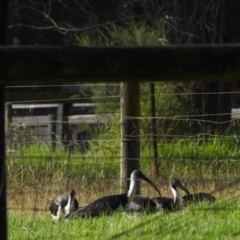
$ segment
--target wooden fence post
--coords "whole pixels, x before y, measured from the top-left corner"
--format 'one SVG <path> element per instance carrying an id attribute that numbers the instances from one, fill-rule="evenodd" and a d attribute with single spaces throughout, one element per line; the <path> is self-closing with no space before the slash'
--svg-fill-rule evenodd
<path id="1" fill-rule="evenodd" d="M 57 111 L 56 122 L 55 139 L 56 139 L 55 144 L 55 148 L 58 149 L 62 147 L 62 143 L 63 127 L 63 123 L 64 119 L 63 112 L 63 104 L 58 104 Z"/>
<path id="2" fill-rule="evenodd" d="M 52 114 L 51 113 L 48 117 L 47 132 L 48 130 L 47 142 L 51 145 L 54 150 L 55 148 L 55 137 L 53 133 L 54 131 L 54 118 Z"/>
<path id="3" fill-rule="evenodd" d="M 57 109 L 56 126 L 56 146 L 57 148 L 61 148 L 64 144 L 64 147 L 68 142 L 64 140 L 64 133 L 66 129 L 67 118 L 69 115 L 69 110 L 70 104 L 62 103 L 60 105 L 59 103 Z"/>
<path id="4" fill-rule="evenodd" d="M 5 156 L 5 98 L 4 100 L 5 92 L 5 87 L 4 85 L 0 85 L 0 113 L 0 217 L 1 235 L 1 239 L 5 240 L 6 238 L 7 240 L 7 215 L 6 194 L 6 177 Z"/>
<path id="5" fill-rule="evenodd" d="M 8 127 L 12 124 L 12 104 L 10 103 L 5 103 L 5 128 L 7 131 Z"/>
<path id="6" fill-rule="evenodd" d="M 123 82 L 120 87 L 121 103 L 121 161 L 120 185 L 126 192 L 129 188 L 129 183 L 131 182 L 127 180 L 132 172 L 133 171 L 140 168 L 140 118 L 139 120 L 140 114 L 140 82 L 130 82 L 132 83 Z M 140 192 L 140 188 L 138 184 L 137 194 L 141 193 Z"/>
<path id="7" fill-rule="evenodd" d="M 6 179 L 5 158 L 5 105 L 5 88 L 4 84 L 1 84 L 0 87 L 0 141 L 0 218 L 1 234 L 1 238 L 2 240 L 6 240 L 7 238 L 7 214 L 6 193 Z M 8 15 L 8 1 L 6 0 L 4 1 L 0 1 L 0 45 L 5 45 L 7 41 L 7 37 Z"/>

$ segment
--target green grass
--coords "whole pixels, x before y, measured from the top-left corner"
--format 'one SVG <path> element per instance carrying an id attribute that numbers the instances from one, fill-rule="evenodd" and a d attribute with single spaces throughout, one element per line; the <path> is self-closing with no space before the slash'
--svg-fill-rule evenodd
<path id="1" fill-rule="evenodd" d="M 8 155 L 8 167 L 27 166 L 39 166 L 50 167 L 56 170 L 60 170 L 66 172 L 71 171 L 72 176 L 74 176 L 74 170 L 76 165 L 80 165 L 85 174 L 91 174 L 91 172 L 97 172 L 102 171 L 106 174 L 118 175 L 120 163 L 120 140 L 116 140 L 106 141 L 100 140 L 90 143 L 90 149 L 87 153 L 83 154 L 78 151 L 71 153 L 62 149 L 55 151 L 49 145 L 43 144 L 39 145 L 35 144 L 29 145 L 25 145 L 14 153 Z M 167 170 L 171 169 L 177 165 L 183 165 L 187 163 L 189 168 L 203 167 L 203 169 L 214 170 L 213 172 L 209 172 L 208 174 L 215 174 L 216 172 L 226 172 L 226 169 L 236 171 L 240 170 L 240 157 L 239 144 L 233 139 L 221 139 L 213 138 L 204 142 L 200 139 L 196 140 L 183 139 L 167 141 L 161 140 L 158 144 L 158 153 L 161 158 L 163 170 L 164 170 L 164 165 Z M 144 142 L 142 143 L 140 164 L 143 171 L 148 173 L 151 168 L 151 164 L 150 163 L 153 155 L 152 146 Z M 185 172 L 186 168 L 183 168 L 181 174 Z M 109 139 L 107 135 L 106 139 Z"/>
<path id="2" fill-rule="evenodd" d="M 151 215 L 137 215 L 130 218 L 121 213 L 116 213 L 111 216 L 103 216 L 99 218 L 81 220 L 77 219 L 70 222 L 69 221 L 53 222 L 49 214 L 35 213 L 35 215 L 28 215 L 23 212 L 18 213 L 10 212 L 8 216 L 8 239 L 12 240 L 25 239 L 33 240 L 62 239 L 82 239 L 86 240 L 113 239 L 119 239 L 123 240 L 132 239 L 152 240 L 157 239 L 171 240 L 184 239 L 194 239 L 199 240 L 214 239 L 218 240 L 223 239 L 240 239 L 240 203 L 239 196 L 225 200 L 219 200 L 212 204 L 205 203 L 198 205 L 193 205 L 178 211 L 170 213 L 159 212 Z"/>
<path id="3" fill-rule="evenodd" d="M 221 199 L 236 191 L 233 185 L 231 192 L 225 182 L 219 181 L 219 187 L 225 187 L 226 193 L 221 192 L 213 180 L 223 179 L 233 181 L 238 177 L 240 168 L 239 162 L 240 154 L 237 144 L 233 141 L 225 141 L 213 139 L 212 141 L 202 142 L 183 140 L 169 142 L 161 141 L 158 146 L 161 155 L 160 180 L 156 182 L 163 193 L 163 181 L 175 177 L 187 183 L 188 188 L 192 178 L 198 181 L 203 185 L 194 185 L 195 189 L 217 190 L 214 195 L 219 199 L 212 205 L 202 204 L 198 206 L 192 205 L 180 211 L 169 213 L 158 212 L 152 215 L 141 215 L 130 219 L 120 213 L 107 217 L 92 219 L 56 222 L 52 221 L 50 216 L 47 212 L 47 200 L 57 193 L 67 193 L 73 185 L 81 204 L 88 202 L 106 194 L 119 192 L 119 164 L 120 155 L 119 144 L 112 142 L 107 144 L 101 141 L 92 143 L 90 151 L 85 154 L 75 153 L 69 154 L 63 150 L 54 152 L 49 145 L 36 145 L 24 146 L 16 152 L 8 155 L 7 165 L 8 177 L 8 208 L 18 208 L 18 212 L 9 209 L 8 218 L 8 239 L 34 239 L 82 239 L 86 240 L 99 239 L 164 239 L 174 240 L 179 239 L 240 239 L 240 200 L 239 195 Z M 150 161 L 152 153 L 149 147 L 141 149 L 141 168 L 144 173 L 151 178 L 151 168 Z M 45 211 L 33 212 L 24 210 L 35 206 Z M 205 178 L 214 182 L 209 186 L 204 183 Z M 62 179 L 67 180 L 67 185 L 63 185 Z M 165 192 L 169 192 L 168 186 Z"/>
<path id="4" fill-rule="evenodd" d="M 55 190 L 51 187 L 56 185 L 55 192 L 62 192 L 69 191 L 69 183 L 73 186 L 87 185 L 91 189 L 91 185 L 99 187 L 99 183 L 105 181 L 118 181 L 120 169 L 120 142 L 116 142 L 106 143 L 101 141 L 91 142 L 90 150 L 83 155 L 79 152 L 69 153 L 63 150 L 53 151 L 51 147 L 45 144 L 24 146 L 14 153 L 9 154 L 7 162 L 8 180 L 8 187 L 20 185 L 25 186 L 37 186 L 46 184 L 51 188 L 50 191 Z M 159 142 L 158 149 L 159 155 L 161 155 L 159 169 L 160 175 L 158 180 L 161 185 L 162 181 L 167 181 L 171 178 L 179 178 L 180 180 L 189 181 L 193 180 L 203 182 L 216 180 L 233 181 L 238 179 L 240 168 L 240 152 L 237 144 L 234 140 L 211 139 L 205 142 L 188 140 L 181 140 L 163 141 Z M 152 168 L 151 164 L 152 154 L 151 147 L 142 145 L 140 162 L 141 170 L 152 179 Z M 67 183 L 68 189 L 61 188 L 63 179 Z"/>
<path id="5" fill-rule="evenodd" d="M 72 187 L 76 190 L 76 196 L 82 206 L 88 202 L 105 195 L 118 193 L 123 190 L 119 188 L 120 154 L 119 144 L 112 142 L 107 144 L 100 141 L 92 142 L 90 150 L 85 155 L 78 152 L 70 154 L 63 150 L 53 151 L 50 146 L 42 144 L 24 146 L 16 152 L 8 154 L 7 167 L 8 209 L 35 208 L 42 210 L 47 208 L 49 199 L 60 194 L 67 194 Z M 151 174 L 151 160 L 152 152 L 149 146 L 142 147 L 140 165 L 143 173 L 155 182 L 162 194 L 171 196 L 168 181 L 173 178 L 178 178 L 191 192 L 202 191 L 212 193 L 215 197 L 220 198 L 230 193 L 237 192 L 234 184 L 239 182 L 240 160 L 240 152 L 237 145 L 234 141 L 213 140 L 206 142 L 200 142 L 185 140 L 162 141 L 158 144 L 160 157 L 160 176 L 155 180 Z M 229 216 L 236 216 L 232 222 L 234 224 L 235 219 L 239 218 L 238 210 L 216 210 L 202 211 L 189 208 L 183 211 L 172 214 L 157 214 L 160 220 L 153 224 L 149 223 L 154 216 L 142 216 L 131 221 L 119 215 L 116 221 L 115 217 L 101 218 L 101 222 L 94 220 L 79 221 L 67 224 L 61 223 L 52 223 L 48 215 L 44 217 L 38 213 L 34 216 L 27 216 L 10 212 L 9 217 L 9 229 L 17 229 L 25 236 L 21 239 L 41 239 L 36 237 L 45 235 L 44 239 L 50 239 L 51 234 L 58 232 L 65 238 L 64 228 L 69 228 L 72 236 L 85 233 L 84 240 L 89 231 L 87 225 L 92 226 L 92 231 L 96 239 L 102 236 L 98 229 L 106 228 L 110 230 L 104 234 L 110 239 L 115 234 L 119 234 L 133 228 L 136 235 L 145 236 L 142 232 L 147 231 L 151 232 L 154 239 L 158 239 L 156 232 L 163 235 L 165 239 L 190 239 L 187 235 L 181 236 L 184 224 L 188 225 L 185 218 L 189 218 L 193 222 L 197 215 L 201 216 L 202 221 L 197 223 L 204 228 L 204 218 L 208 219 L 210 228 L 215 227 L 210 223 L 222 218 L 223 222 L 214 223 L 218 226 L 231 224 Z M 144 182 L 141 186 L 142 193 L 149 196 L 157 194 Z M 141 223 L 146 223 L 146 230 L 134 229 Z M 177 234 L 174 238 L 169 237 L 171 226 Z M 222 204 L 222 209 L 228 207 L 226 202 L 217 202 L 216 207 Z M 239 203 L 237 199 L 232 204 L 235 209 L 239 209 Z M 176 220 L 183 226 L 178 231 L 175 226 Z M 199 231 L 192 225 L 191 230 L 194 234 Z M 128 239 L 130 233 L 126 233 L 123 239 Z M 17 234 L 15 230 L 11 233 L 14 240 L 14 234 Z M 34 233 L 36 238 L 28 236 Z M 202 232 L 201 236 L 209 235 Z M 50 229 L 44 233 L 44 228 Z M 215 233 L 221 229 L 214 229 Z M 211 221 L 211 215 L 215 217 Z M 216 206 L 211 204 L 211 208 Z M 113 228 L 107 224 L 112 224 Z M 103 224 L 98 226 L 95 224 Z M 56 226 L 64 226 L 59 228 Z"/>

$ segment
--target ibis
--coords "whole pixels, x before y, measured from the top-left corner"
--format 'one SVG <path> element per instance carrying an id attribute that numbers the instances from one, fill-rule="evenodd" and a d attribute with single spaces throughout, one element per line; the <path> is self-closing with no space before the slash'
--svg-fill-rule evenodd
<path id="1" fill-rule="evenodd" d="M 54 221 L 55 220 L 59 220 L 64 217 L 66 218 L 69 217 L 70 214 L 74 212 L 78 209 L 78 202 L 76 198 L 75 197 L 75 191 L 73 190 L 71 190 L 69 194 L 70 195 L 60 195 L 51 200 L 49 211 Z"/>
<path id="2" fill-rule="evenodd" d="M 156 203 L 156 209 L 159 210 L 170 210 L 178 209 L 180 205 L 180 197 L 178 192 L 177 189 L 178 188 L 182 189 L 186 194 L 190 194 L 188 190 L 183 186 L 179 180 L 175 179 L 173 179 L 170 184 L 170 188 L 172 192 L 173 196 L 173 198 L 167 197 L 155 197 L 151 199 Z"/>
<path id="3" fill-rule="evenodd" d="M 114 195 L 105 196 L 98 199 L 97 199 L 86 206 L 77 210 L 73 216 L 82 218 L 89 217 L 97 217 L 103 215 L 110 215 L 112 212 L 117 211 L 121 211 L 125 209 L 126 209 L 129 204 L 133 199 L 135 195 L 137 187 L 137 181 L 138 179 L 142 179 L 149 183 L 160 195 L 159 191 L 152 181 L 145 176 L 142 172 L 138 170 L 134 170 L 131 174 L 130 179 L 130 185 L 129 189 L 127 193 L 125 193 Z"/>
<path id="4" fill-rule="evenodd" d="M 128 207 L 127 208 L 127 212 L 131 213 L 133 212 L 137 212 L 152 213 L 156 211 L 157 207 L 156 208 L 156 203 L 151 199 L 148 197 L 140 195 L 135 195 L 133 199 L 130 203 Z M 159 192 L 159 196 L 161 196 L 160 194 Z"/>
<path id="5" fill-rule="evenodd" d="M 185 195 L 185 196 L 182 197 L 182 198 L 185 203 L 190 203 L 190 202 L 194 203 L 198 203 L 204 201 L 213 202 L 217 199 L 215 197 L 210 194 L 202 192 L 197 192 L 199 193 L 190 194 L 190 193 Z"/>

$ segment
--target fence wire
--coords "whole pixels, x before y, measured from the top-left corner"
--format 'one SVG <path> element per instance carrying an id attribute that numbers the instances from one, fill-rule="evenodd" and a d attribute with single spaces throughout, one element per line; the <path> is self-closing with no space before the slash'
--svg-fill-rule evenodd
<path id="1" fill-rule="evenodd" d="M 86 204 L 100 196 L 112 194 L 125 190 L 119 188 L 120 150 L 121 141 L 120 128 L 120 97 L 118 84 L 86 84 L 77 86 L 61 86 L 72 93 L 72 98 L 55 99 L 60 102 L 68 100 L 72 103 L 83 102 L 91 103 L 90 105 L 78 104 L 74 108 L 74 104 L 68 106 L 68 115 L 66 119 L 59 120 L 62 113 L 58 111 L 59 104 L 47 106 L 48 99 L 44 99 L 37 104 L 45 102 L 43 107 L 35 104 L 36 100 L 11 102 L 12 106 L 12 118 L 6 129 L 6 136 L 8 209 L 29 210 L 35 212 L 47 210 L 51 199 L 55 196 L 68 193 L 70 189 L 74 188 L 82 205 Z M 141 152 L 140 165 L 144 173 L 154 180 L 161 191 L 162 195 L 171 195 L 169 188 L 169 181 L 173 178 L 178 178 L 192 192 L 203 191 L 214 194 L 218 198 L 239 190 L 240 186 L 239 176 L 240 164 L 239 142 L 240 136 L 239 126 L 240 112 L 238 108 L 238 101 L 232 99 L 230 105 L 215 105 L 207 98 L 213 94 L 221 103 L 221 97 L 227 95 L 236 97 L 240 92 L 235 90 L 231 92 L 190 92 L 191 87 L 184 92 L 176 92 L 176 84 L 156 84 L 155 102 L 156 101 L 155 117 L 156 122 L 155 126 L 151 126 L 152 122 L 149 85 L 142 83 L 140 127 Z M 142 183 L 142 194 L 149 196 L 154 196 L 154 191 Z M 155 156 L 152 142 L 155 137 L 157 144 L 157 157 Z M 196 103 L 193 95 L 201 96 L 200 100 Z M 31 87 L 24 87 L 25 92 L 31 91 Z M 36 93 L 41 90 L 41 86 L 37 86 Z M 156 134 L 152 134 L 152 128 L 156 129 Z M 53 86 L 48 86 L 50 92 Z M 59 126 L 63 131 L 58 131 Z"/>

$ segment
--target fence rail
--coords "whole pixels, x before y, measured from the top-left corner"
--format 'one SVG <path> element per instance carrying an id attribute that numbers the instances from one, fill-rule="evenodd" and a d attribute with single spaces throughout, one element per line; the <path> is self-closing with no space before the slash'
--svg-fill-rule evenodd
<path id="1" fill-rule="evenodd" d="M 81 81 L 96 82 L 107 82 L 126 81 L 130 82 L 141 81 L 175 81 L 179 80 L 184 81 L 223 81 L 236 80 L 240 79 L 240 45 L 221 44 L 223 45 L 168 46 L 160 47 L 87 47 L 43 46 L 23 46 L 18 48 L 12 47 L 0 47 L 0 65 L 2 66 L 0 70 L 0 83 L 5 84 L 7 80 L 9 84 L 48 84 L 51 78 L 51 84 L 73 83 Z"/>

